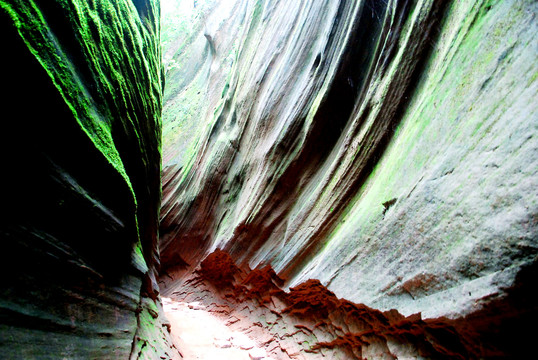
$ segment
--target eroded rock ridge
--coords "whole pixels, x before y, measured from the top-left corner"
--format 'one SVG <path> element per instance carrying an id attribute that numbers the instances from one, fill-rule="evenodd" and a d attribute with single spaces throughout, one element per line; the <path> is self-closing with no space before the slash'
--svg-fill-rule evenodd
<path id="1" fill-rule="evenodd" d="M 420 313 L 405 317 L 395 310 L 383 312 L 337 297 L 317 280 L 308 280 L 286 291 L 281 288 L 283 281 L 269 265 L 254 270 L 237 266 L 227 253 L 218 250 L 208 256 L 192 274 L 165 274 L 161 279 L 163 295 L 200 311 L 207 311 L 219 318 L 235 333 L 245 334 L 255 341 L 263 353 L 262 359 L 286 360 L 291 359 L 420 359 L 472 359 L 505 357 L 509 354 L 524 354 L 523 348 L 518 350 L 510 347 L 527 340 L 521 338 L 514 341 L 515 336 L 523 335 L 524 331 L 509 327 L 514 316 L 502 312 L 503 303 L 490 304 L 488 310 L 469 318 L 454 319 L 442 318 L 422 319 Z M 536 275 L 536 269 L 527 269 L 528 277 Z M 501 329 L 491 328 L 491 319 L 496 317 L 494 323 Z M 176 281 L 178 275 L 186 281 L 180 284 Z"/>

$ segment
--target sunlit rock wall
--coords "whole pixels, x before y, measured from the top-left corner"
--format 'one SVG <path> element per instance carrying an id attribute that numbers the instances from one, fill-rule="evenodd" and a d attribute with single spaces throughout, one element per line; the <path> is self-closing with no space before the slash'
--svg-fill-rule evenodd
<path id="1" fill-rule="evenodd" d="M 158 264 L 158 217 L 160 194 L 160 120 L 162 96 L 162 71 L 158 24 L 160 13 L 157 1 L 1 0 L 0 5 L 0 23 L 3 45 L 1 64 L 3 117 L 1 135 L 2 171 L 0 236 L 2 240 L 0 307 L 0 357 L 7 359 L 142 358 L 172 358 L 174 354 L 167 343 L 168 332 L 163 327 L 155 275 Z"/>
<path id="2" fill-rule="evenodd" d="M 198 264 L 204 255 L 219 247 L 229 252 L 235 260 L 253 267 L 268 263 L 292 285 L 316 277 L 338 296 L 384 310 L 395 308 L 407 315 L 420 311 L 427 317 L 460 316 L 480 309 L 485 304 L 506 294 L 521 268 L 534 263 L 538 246 L 537 229 L 538 142 L 537 89 L 537 3 L 533 1 L 287 1 L 237 0 L 228 17 L 225 8 L 205 9 L 188 40 L 177 42 L 169 53 L 164 124 L 163 200 L 161 218 L 163 268 L 172 277 L 175 269 Z M 180 73 L 182 83 L 173 80 Z"/>

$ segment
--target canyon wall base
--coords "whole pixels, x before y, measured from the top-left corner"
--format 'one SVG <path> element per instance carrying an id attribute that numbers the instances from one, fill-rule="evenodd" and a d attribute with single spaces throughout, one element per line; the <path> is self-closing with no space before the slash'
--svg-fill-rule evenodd
<path id="1" fill-rule="evenodd" d="M 270 266 L 252 270 L 245 267 L 238 267 L 227 253 L 217 250 L 202 261 L 200 267 L 186 274 L 175 272 L 165 274 L 160 280 L 163 295 L 198 311 L 206 311 L 218 318 L 235 334 L 243 333 L 250 337 L 268 358 L 277 360 L 350 359 L 467 359 L 524 357 L 532 352 L 532 335 L 525 329 L 538 319 L 538 311 L 516 314 L 505 310 L 514 307 L 527 310 L 533 300 L 526 297 L 528 290 L 518 286 L 529 283 L 530 278 L 536 276 L 536 268 L 525 270 L 526 279 L 522 279 L 513 293 L 509 304 L 504 301 L 491 302 L 487 309 L 468 317 L 456 319 L 440 318 L 422 319 L 420 313 L 405 317 L 395 310 L 382 312 L 361 304 L 338 298 L 317 280 L 308 280 L 286 292 L 280 287 L 284 282 Z M 177 278 L 186 279 L 180 285 Z"/>

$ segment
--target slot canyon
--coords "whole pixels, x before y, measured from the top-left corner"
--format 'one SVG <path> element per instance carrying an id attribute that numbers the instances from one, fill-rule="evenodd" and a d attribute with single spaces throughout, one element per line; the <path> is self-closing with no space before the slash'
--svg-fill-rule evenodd
<path id="1" fill-rule="evenodd" d="M 0 359 L 160 359 L 253 360 L 370 359 L 532 359 L 534 326 L 538 321 L 538 41 L 537 0 L 0 0 L 0 30 L 4 45 L 2 61 L 2 104 L 14 112 L 3 115 L 0 237 L 2 241 L 0 312 Z"/>

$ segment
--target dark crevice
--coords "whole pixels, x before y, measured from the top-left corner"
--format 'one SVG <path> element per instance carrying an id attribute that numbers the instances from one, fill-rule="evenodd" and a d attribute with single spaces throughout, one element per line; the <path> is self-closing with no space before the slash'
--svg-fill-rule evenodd
<path id="1" fill-rule="evenodd" d="M 398 86 L 403 86 L 405 90 L 396 98 L 397 106 L 392 114 L 386 112 L 389 106 L 385 107 L 385 114 L 381 113 L 377 115 L 380 126 L 373 126 L 366 138 L 376 139 L 374 144 L 363 145 L 360 152 L 356 157 L 356 161 L 364 162 L 359 172 L 354 178 L 353 182 L 342 196 L 343 199 L 352 199 L 364 184 L 385 151 L 417 87 L 427 62 L 430 58 L 433 48 L 432 44 L 436 43 L 439 32 L 434 31 L 439 26 L 448 5 L 446 2 L 436 4 L 429 14 L 428 18 L 424 20 L 424 26 L 415 35 L 417 44 L 421 44 L 417 50 L 414 58 L 418 59 L 415 65 L 411 65 L 412 72 L 407 78 L 404 73 L 400 83 L 392 84 L 392 88 L 388 93 L 387 97 L 389 98 L 398 92 Z M 347 200 L 338 203 L 331 214 L 332 218 L 328 219 L 315 235 L 311 236 L 311 241 L 299 253 L 293 263 L 289 265 L 283 273 L 286 277 L 291 278 L 299 273 L 308 262 L 319 250 L 323 245 L 323 241 L 333 229 L 347 205 Z M 373 132 L 381 132 L 379 136 Z"/>
<path id="2" fill-rule="evenodd" d="M 279 178 L 271 196 L 272 202 L 263 211 L 263 215 L 256 218 L 257 223 L 245 224 L 242 229 L 236 228 L 233 244 L 226 249 L 233 254 L 243 254 L 242 258 L 248 259 L 261 244 L 263 244 L 285 217 L 291 207 L 283 205 L 292 201 L 297 196 L 301 189 L 296 186 L 303 181 L 297 179 L 302 179 L 312 176 L 327 158 L 336 145 L 353 112 L 359 92 L 366 80 L 362 65 L 372 62 L 372 50 L 378 40 L 375 35 L 363 36 L 367 30 L 372 35 L 372 29 L 377 29 L 381 26 L 377 17 L 370 17 L 364 12 L 353 23 L 352 34 L 345 47 L 343 58 L 339 60 L 339 66 L 329 91 L 321 103 L 313 121 L 313 126 L 298 157 Z M 295 122 L 278 145 L 284 145 L 280 151 L 286 153 L 299 137 L 304 120 Z M 326 48 L 330 49 L 337 36 L 335 32 L 343 25 L 338 22 L 343 20 L 343 15 L 348 9 L 349 4 L 342 2 L 333 25 L 331 39 Z M 375 11 L 387 10 L 382 7 Z M 330 61 L 325 56 L 323 61 Z M 242 242 L 248 241 L 249 245 Z M 250 250 L 245 252 L 245 247 Z"/>

